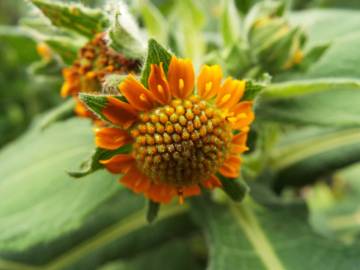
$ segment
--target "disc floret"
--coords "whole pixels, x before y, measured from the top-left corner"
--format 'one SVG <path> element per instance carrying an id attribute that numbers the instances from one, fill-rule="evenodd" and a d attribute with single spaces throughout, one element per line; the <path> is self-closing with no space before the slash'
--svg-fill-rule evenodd
<path id="1" fill-rule="evenodd" d="M 135 141 L 133 150 L 138 168 L 153 181 L 157 182 L 170 184 L 179 187 L 198 184 L 207 179 L 218 170 L 226 158 L 232 136 L 231 129 L 224 115 L 212 105 L 201 99 L 197 96 L 193 96 L 188 99 L 183 100 L 175 99 L 168 105 L 157 108 L 140 116 L 141 122 L 132 129 L 131 133 Z"/>

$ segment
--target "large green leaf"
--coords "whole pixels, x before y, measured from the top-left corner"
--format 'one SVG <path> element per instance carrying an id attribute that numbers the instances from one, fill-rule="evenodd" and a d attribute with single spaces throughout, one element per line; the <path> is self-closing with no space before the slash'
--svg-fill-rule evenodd
<path id="1" fill-rule="evenodd" d="M 327 126 L 359 126 L 360 122 L 359 116 L 360 112 L 360 82 L 359 80 L 339 79 L 318 79 L 314 80 L 292 81 L 270 85 L 263 91 L 261 97 L 256 105 L 256 114 L 258 119 L 262 120 L 298 124 L 313 124 Z"/>
<path id="2" fill-rule="evenodd" d="M 193 215 L 198 222 L 206 231 L 210 253 L 210 260 L 208 269 L 212 270 L 253 269 L 285 270 L 322 269 L 357 269 L 360 262 L 360 245 L 345 246 L 338 242 L 321 237 L 313 232 L 307 222 L 307 214 L 305 209 L 302 205 L 282 206 L 275 206 L 270 209 L 264 209 L 248 203 L 240 204 L 230 203 L 223 205 L 216 204 L 202 198 L 197 198 L 192 205 Z"/>
<path id="3" fill-rule="evenodd" d="M 156 227 L 148 226 L 145 216 L 144 206 L 145 200 L 140 196 L 136 196 L 129 191 L 121 189 L 115 177 L 105 172 L 98 172 L 77 181 L 67 176 L 65 170 L 75 165 L 87 155 L 92 148 L 92 140 L 91 127 L 88 121 L 74 119 L 52 125 L 42 132 L 36 130 L 31 131 L 22 138 L 2 151 L 0 155 L 0 160 L 2 165 L 0 185 L 1 204 L 0 209 L 0 269 L 24 269 L 42 267 L 49 269 L 88 269 L 109 260 L 133 255 L 175 235 L 193 231 L 193 225 L 183 213 L 187 207 L 168 206 L 162 209 Z"/>
<path id="4" fill-rule="evenodd" d="M 359 11 L 352 10 L 330 9 L 314 9 L 312 10 L 305 10 L 292 13 L 290 17 L 291 22 L 302 26 L 307 33 L 308 37 L 307 47 L 311 47 L 315 45 L 335 41 L 344 37 L 360 31 Z"/>
<path id="5" fill-rule="evenodd" d="M 82 181 L 76 181 L 67 175 L 65 170 L 81 160 L 91 151 L 93 139 L 88 121 L 73 120 L 60 124 L 56 124 L 47 129 L 44 133 L 38 132 L 30 132 L 20 140 L 4 149 L 0 155 L 1 168 L 0 179 L 0 195 L 1 199 L 0 214 L 1 221 L 0 226 L 0 250 L 10 250 L 24 249 L 35 244 L 54 239 L 61 235 L 79 227 L 83 219 L 97 206 L 116 193 L 119 189 L 114 177 L 101 173 L 95 174 Z M 25 226 L 19 226 L 24 221 Z"/>
<path id="6" fill-rule="evenodd" d="M 275 174 L 273 180 L 278 191 L 286 185 L 303 185 L 311 182 L 322 176 L 328 175 L 337 169 L 351 164 L 360 160 L 360 128 L 336 129 L 329 129 L 307 128 L 309 129 L 295 130 L 287 133 L 278 143 L 271 152 L 270 162 L 269 166 Z"/>
<path id="7" fill-rule="evenodd" d="M 293 16 L 295 23 L 299 24 L 307 30 L 308 38 L 308 48 L 323 44 L 330 44 L 329 48 L 315 64 L 311 65 L 305 73 L 298 72 L 279 77 L 280 80 L 288 80 L 293 78 L 300 79 L 337 77 L 338 78 L 359 78 L 360 73 L 358 68 L 360 61 L 360 55 L 357 53 L 360 42 L 360 23 L 359 19 L 360 11 L 328 10 L 310 10 L 297 13 Z"/>
<path id="8" fill-rule="evenodd" d="M 360 32 L 355 33 L 351 34 L 344 37 L 331 44 L 329 48 L 320 60 L 315 64 L 310 67 L 307 71 L 304 76 L 299 76 L 305 78 L 324 78 L 328 77 L 347 78 L 360 78 L 360 72 L 358 68 L 360 61 L 360 57 L 358 53 L 358 49 L 360 45 Z"/>
<path id="9" fill-rule="evenodd" d="M 109 263 L 99 270 L 141 270 L 145 269 L 150 270 L 166 269 L 177 270 L 187 269 L 192 270 L 199 269 L 203 269 L 200 264 L 196 262 L 196 258 L 192 252 L 190 244 L 185 241 L 184 242 L 185 239 L 176 240 L 166 244 L 158 248 L 145 253 L 146 254 L 141 254 L 130 260 L 125 260 L 113 262 Z M 170 259 L 163 259 L 165 258 L 172 258 Z"/>

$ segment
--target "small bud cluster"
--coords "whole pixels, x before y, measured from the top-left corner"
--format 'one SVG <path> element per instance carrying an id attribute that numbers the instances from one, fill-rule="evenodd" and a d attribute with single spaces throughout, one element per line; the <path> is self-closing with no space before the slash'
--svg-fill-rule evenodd
<path id="1" fill-rule="evenodd" d="M 140 65 L 138 60 L 134 60 L 126 59 L 123 55 L 116 52 L 108 47 L 104 39 L 104 33 L 100 33 L 92 40 L 80 49 L 79 56 L 74 62 L 72 66 L 64 69 L 63 72 L 65 79 L 64 89 L 62 91 L 62 95 L 66 96 L 70 94 L 76 94 L 81 91 L 86 92 L 101 92 L 101 83 L 106 74 L 123 74 L 131 72 L 135 72 L 138 70 Z"/>
<path id="2" fill-rule="evenodd" d="M 184 100 L 175 99 L 168 105 L 158 108 L 153 111 L 141 115 L 141 122 L 130 131 L 135 140 L 134 147 L 134 152 L 138 168 L 153 181 L 158 182 L 162 182 L 180 187 L 199 183 L 207 179 L 219 169 L 227 155 L 232 135 L 230 126 L 224 116 L 216 109 L 206 102 L 200 99 L 196 96 L 193 96 L 188 99 Z"/>

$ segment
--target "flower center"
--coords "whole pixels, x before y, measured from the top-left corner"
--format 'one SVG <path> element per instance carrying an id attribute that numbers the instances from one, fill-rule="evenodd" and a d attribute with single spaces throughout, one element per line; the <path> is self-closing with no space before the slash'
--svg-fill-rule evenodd
<path id="1" fill-rule="evenodd" d="M 231 128 L 223 115 L 215 108 L 210 104 L 196 96 L 193 96 L 185 100 L 174 99 L 170 105 L 157 108 L 150 112 L 141 115 L 141 122 L 132 129 L 131 133 L 135 140 L 133 151 L 135 156 L 138 168 L 153 181 L 165 183 L 178 187 L 187 186 L 199 183 L 207 179 L 218 170 L 223 163 L 227 155 L 232 136 Z"/>

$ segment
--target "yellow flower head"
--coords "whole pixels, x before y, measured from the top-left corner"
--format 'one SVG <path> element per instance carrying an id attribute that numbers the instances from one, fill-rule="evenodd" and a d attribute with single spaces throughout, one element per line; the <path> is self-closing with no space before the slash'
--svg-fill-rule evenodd
<path id="1" fill-rule="evenodd" d="M 200 194 L 200 185 L 207 188 L 220 187 L 221 183 L 215 173 L 219 173 L 230 178 L 238 177 L 241 161 L 240 154 L 247 150 L 246 143 L 249 126 L 254 118 L 251 101 L 241 101 L 245 88 L 245 81 L 228 78 L 222 83 L 222 72 L 220 66 L 203 66 L 197 79 L 197 87 L 194 91 L 195 78 L 194 71 L 191 61 L 172 57 L 167 74 L 165 74 L 162 64 L 152 65 L 147 88 L 130 75 L 119 85 L 119 90 L 128 102 L 124 102 L 114 97 L 109 96 L 107 104 L 102 110 L 102 114 L 114 124 L 122 128 L 106 127 L 96 130 L 96 144 L 101 148 L 114 150 L 127 144 L 132 143 L 132 152 L 128 154 L 119 154 L 101 162 L 111 172 L 124 174 L 120 181 L 127 187 L 136 192 L 142 193 L 148 198 L 156 202 L 167 203 L 175 196 L 179 196 L 181 203 L 184 197 Z"/>

